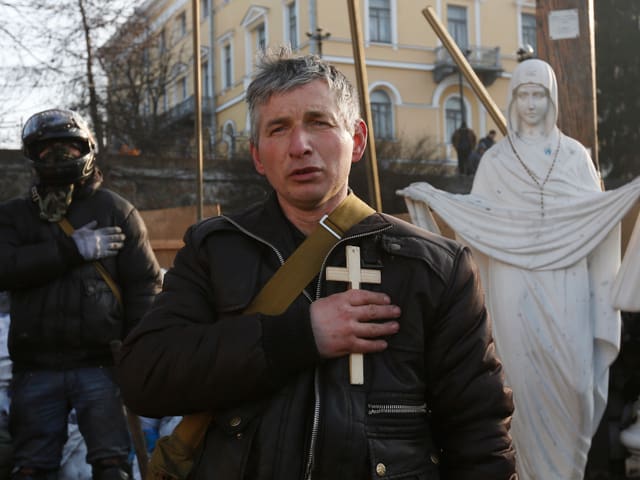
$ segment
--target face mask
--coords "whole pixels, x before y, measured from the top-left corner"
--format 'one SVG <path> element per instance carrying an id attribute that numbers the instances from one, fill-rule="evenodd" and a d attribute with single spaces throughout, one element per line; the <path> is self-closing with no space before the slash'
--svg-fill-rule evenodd
<path id="1" fill-rule="evenodd" d="M 39 155 L 40 161 L 46 164 L 53 165 L 58 163 L 62 163 L 80 158 L 82 155 L 81 149 L 82 147 L 73 143 L 61 142 L 57 142 L 44 148 Z"/>
<path id="2" fill-rule="evenodd" d="M 39 215 L 41 219 L 51 222 L 57 222 L 63 218 L 71 202 L 74 189 L 74 184 L 68 186 L 40 187 L 43 191 L 39 192 L 37 187 L 33 186 L 31 192 L 33 201 L 38 204 L 40 211 Z"/>

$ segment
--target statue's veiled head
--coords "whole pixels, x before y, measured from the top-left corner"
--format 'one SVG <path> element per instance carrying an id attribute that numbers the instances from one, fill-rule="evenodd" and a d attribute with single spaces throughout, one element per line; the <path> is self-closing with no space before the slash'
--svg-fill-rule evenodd
<path id="1" fill-rule="evenodd" d="M 513 73 L 510 83 L 508 101 L 508 117 L 509 129 L 514 132 L 521 132 L 523 127 L 523 123 L 527 123 L 527 119 L 523 118 L 522 109 L 518 107 L 518 90 L 522 87 L 522 91 L 527 90 L 536 90 L 536 87 L 542 87 L 544 90 L 549 101 L 549 107 L 542 123 L 544 135 L 548 135 L 557 123 L 558 111 L 557 107 L 558 103 L 557 82 L 555 74 L 553 70 L 549 64 L 539 59 L 530 59 L 522 62 L 517 66 Z"/>

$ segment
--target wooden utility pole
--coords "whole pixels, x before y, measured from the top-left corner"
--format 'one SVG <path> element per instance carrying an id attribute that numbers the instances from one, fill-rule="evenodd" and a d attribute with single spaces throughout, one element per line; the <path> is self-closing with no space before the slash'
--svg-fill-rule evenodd
<path id="1" fill-rule="evenodd" d="M 594 0 L 537 0 L 536 16 L 537 20 L 537 43 L 538 57 L 548 62 L 554 70 L 558 81 L 559 113 L 558 126 L 565 134 L 576 139 L 589 149 L 596 168 L 599 171 L 597 129 L 596 80 L 594 13 Z"/>
<path id="2" fill-rule="evenodd" d="M 360 25 L 359 1 L 353 0 L 348 0 L 349 15 L 352 43 L 357 81 L 362 113 L 364 119 L 367 125 L 369 133 L 365 154 L 365 158 L 369 191 L 369 204 L 379 212 L 382 212 L 382 205 L 379 181 L 373 124 L 368 88 L 368 83 L 364 52 L 364 45 L 362 33 Z"/>

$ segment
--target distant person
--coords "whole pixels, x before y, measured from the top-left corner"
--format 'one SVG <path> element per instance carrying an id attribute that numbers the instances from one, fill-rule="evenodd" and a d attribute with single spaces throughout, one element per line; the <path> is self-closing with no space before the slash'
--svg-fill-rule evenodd
<path id="1" fill-rule="evenodd" d="M 455 149 L 457 154 L 458 164 L 458 172 L 462 175 L 467 175 L 471 173 L 469 163 L 469 157 L 476 145 L 476 134 L 467 126 L 465 122 L 462 122 L 461 126 L 452 134 L 451 142 Z"/>
<path id="2" fill-rule="evenodd" d="M 348 189 L 350 166 L 361 159 L 367 142 L 367 126 L 360 117 L 356 92 L 342 72 L 314 55 L 295 57 L 284 51 L 262 57 L 247 91 L 253 163 L 258 172 L 266 176 L 274 190 L 267 200 L 238 214 L 207 219 L 190 228 L 151 310 L 124 341 L 119 369 L 124 399 L 138 413 L 154 417 L 211 411 L 214 420 L 207 425 L 191 480 L 233 479 L 244 480 L 305 479 L 357 480 L 380 478 L 435 478 L 465 480 L 506 480 L 515 478 L 515 457 L 509 433 L 512 404 L 510 391 L 504 388 L 500 362 L 495 355 L 490 326 L 475 266 L 468 251 L 457 243 L 420 230 L 391 216 L 376 213 Z M 381 284 L 347 290 L 345 283 L 327 280 L 323 266 L 345 266 L 345 245 L 358 246 L 362 256 L 351 266 L 381 270 Z M 295 261 L 297 248 L 313 248 L 298 266 L 313 265 L 309 283 L 289 274 L 265 303 L 287 297 L 281 309 L 265 311 L 252 303 L 286 259 Z M 331 251 L 314 254 L 317 239 L 342 239 Z M 364 354 L 362 377 L 349 368 L 351 354 Z M 353 218 L 351 227 L 338 219 Z"/>
<path id="3" fill-rule="evenodd" d="M 496 133 L 496 131 L 492 129 L 488 133 L 485 137 L 484 137 L 478 142 L 478 146 L 482 146 L 484 150 L 485 151 L 492 147 L 495 143 Z"/>
<path id="4" fill-rule="evenodd" d="M 471 153 L 468 160 L 469 172 L 470 176 L 475 174 L 481 159 L 486 150 L 483 143 L 479 143 L 475 149 Z"/>
<path id="5" fill-rule="evenodd" d="M 129 454 L 131 447 L 119 389 L 114 379 L 111 345 L 125 336 L 148 308 L 161 285 L 160 269 L 149 243 L 145 226 L 138 212 L 128 201 L 101 186 L 102 175 L 95 162 L 96 146 L 93 135 L 80 115 L 70 110 L 54 109 L 37 113 L 27 120 L 22 131 L 23 152 L 35 171 L 35 181 L 28 195 L 0 204 L 0 289 L 10 292 L 11 314 L 8 345 L 13 369 L 11 385 L 10 428 L 15 450 L 13 480 L 57 479 L 71 409 L 75 409 L 78 424 L 87 446 L 87 462 L 91 464 L 93 480 L 120 480 L 130 478 Z"/>

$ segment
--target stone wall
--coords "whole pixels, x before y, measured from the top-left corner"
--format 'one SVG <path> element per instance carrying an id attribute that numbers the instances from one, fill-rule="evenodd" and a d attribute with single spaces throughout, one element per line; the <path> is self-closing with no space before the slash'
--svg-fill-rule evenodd
<path id="1" fill-rule="evenodd" d="M 109 156 L 98 159 L 98 163 L 105 176 L 104 186 L 124 196 L 140 210 L 150 210 L 197 205 L 197 169 L 192 165 L 193 159 L 155 159 L 126 156 Z M 206 160 L 204 164 L 203 201 L 205 205 L 219 205 L 222 212 L 234 212 L 264 198 L 270 189 L 264 178 L 255 172 L 251 161 L 247 157 L 228 160 Z M 440 169 L 422 169 L 422 173 L 403 173 L 399 167 L 382 162 L 379 174 L 383 211 L 394 214 L 407 212 L 403 198 L 396 195 L 396 191 L 414 182 L 427 181 L 440 188 L 458 193 L 468 192 L 471 184 L 471 177 L 461 177 L 451 174 L 450 169 L 444 172 Z M 31 180 L 31 173 L 27 162 L 17 150 L 0 150 L 0 165 L 3 173 L 0 177 L 0 202 L 27 193 Z M 366 201 L 370 200 L 365 162 L 358 162 L 353 167 L 350 184 L 356 193 Z"/>
<path id="2" fill-rule="evenodd" d="M 31 180 L 31 170 L 21 152 L 17 150 L 0 150 L 0 202 L 14 197 L 26 194 L 29 188 Z"/>
<path id="3" fill-rule="evenodd" d="M 188 167 L 187 162 L 170 161 L 163 165 L 135 157 L 108 157 L 99 159 L 98 163 L 104 174 L 104 186 L 122 195 L 130 201 L 140 210 L 160 209 L 193 205 L 197 204 L 197 169 Z M 203 198 L 204 204 L 219 205 L 225 211 L 233 211 L 260 200 L 266 195 L 269 189 L 263 177 L 257 174 L 249 161 L 240 162 L 234 161 L 207 162 L 204 169 Z M 32 180 L 31 169 L 21 152 L 16 150 L 0 150 L 0 167 L 2 171 L 0 178 L 0 202 L 27 193 Z"/>

